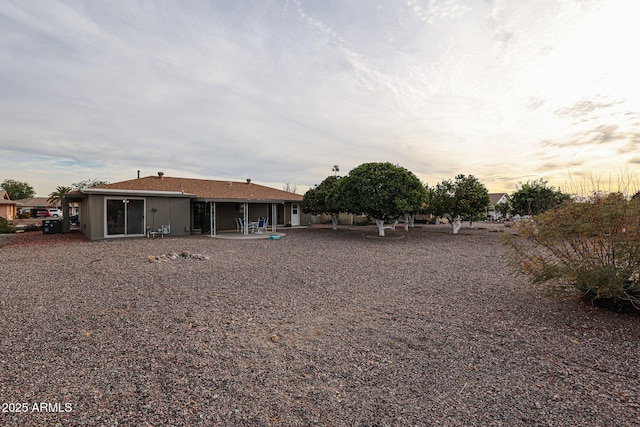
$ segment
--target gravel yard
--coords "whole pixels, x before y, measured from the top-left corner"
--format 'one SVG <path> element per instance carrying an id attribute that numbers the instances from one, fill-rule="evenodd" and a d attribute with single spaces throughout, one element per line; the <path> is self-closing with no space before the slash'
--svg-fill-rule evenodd
<path id="1" fill-rule="evenodd" d="M 572 293 L 548 296 L 545 287 L 535 287 L 505 269 L 497 231 L 464 229 L 455 237 L 447 226 L 427 226 L 410 231 L 388 231 L 389 238 L 376 238 L 374 229 L 291 229 L 281 240 L 221 240 L 203 236 L 87 242 L 79 235 L 49 235 L 27 241 L 21 235 L 0 249 L 0 403 L 0 425 L 117 425 L 378 426 L 435 425 L 458 426 L 615 426 L 640 425 L 640 317 L 613 314 L 583 303 Z M 210 259 L 182 259 L 150 263 L 149 256 L 184 251 L 204 255 Z"/>

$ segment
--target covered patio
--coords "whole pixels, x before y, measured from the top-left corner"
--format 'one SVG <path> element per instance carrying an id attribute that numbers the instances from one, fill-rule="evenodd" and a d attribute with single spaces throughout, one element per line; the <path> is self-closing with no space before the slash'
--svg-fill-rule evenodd
<path id="1" fill-rule="evenodd" d="M 215 237 L 221 234 L 225 236 L 232 235 L 249 237 L 257 235 L 253 238 L 260 238 L 264 235 L 277 233 L 277 229 L 286 225 L 288 217 L 284 202 L 271 200 L 263 201 L 210 200 L 193 200 L 192 205 L 192 230 L 197 234 L 204 234 Z M 261 229 L 255 228 L 261 218 L 266 222 Z"/>
<path id="2" fill-rule="evenodd" d="M 218 231 L 215 235 L 208 234 L 205 236 L 213 238 L 229 240 L 261 240 L 265 239 L 272 240 L 278 240 L 287 234 L 280 232 L 251 233 L 248 234 L 240 233 L 230 230 Z"/>

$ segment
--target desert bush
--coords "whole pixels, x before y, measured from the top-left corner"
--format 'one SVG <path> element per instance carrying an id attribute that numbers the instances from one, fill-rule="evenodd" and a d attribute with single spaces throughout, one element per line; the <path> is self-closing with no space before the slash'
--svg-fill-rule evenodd
<path id="1" fill-rule="evenodd" d="M 3 217 L 0 217 L 0 234 L 2 234 L 15 233 L 16 229 L 10 224 L 9 223 L 7 219 Z"/>
<path id="2" fill-rule="evenodd" d="M 512 267 L 532 278 L 535 284 L 555 279 L 554 283 L 573 286 L 595 304 L 617 311 L 640 312 L 640 199 L 629 200 L 620 193 L 597 194 L 580 201 L 568 201 L 556 208 L 517 224 L 517 235 L 509 234 L 503 238 L 510 249 L 507 256 Z"/>

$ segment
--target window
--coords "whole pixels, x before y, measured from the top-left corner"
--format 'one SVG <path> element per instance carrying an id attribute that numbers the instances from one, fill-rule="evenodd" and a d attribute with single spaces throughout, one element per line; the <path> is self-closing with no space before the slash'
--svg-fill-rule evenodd
<path id="1" fill-rule="evenodd" d="M 119 198 L 107 198 L 105 201 L 106 207 L 105 211 L 106 215 L 106 236 L 145 235 L 145 221 L 144 217 L 145 207 L 145 199 Z"/>

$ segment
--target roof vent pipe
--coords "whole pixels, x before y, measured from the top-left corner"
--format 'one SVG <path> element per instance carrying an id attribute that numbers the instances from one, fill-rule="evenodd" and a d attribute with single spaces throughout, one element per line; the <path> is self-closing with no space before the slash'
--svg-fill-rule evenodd
<path id="1" fill-rule="evenodd" d="M 246 179 L 247 184 L 251 184 L 251 179 L 249 178 Z"/>
<path id="2" fill-rule="evenodd" d="M 140 179 L 140 170 L 137 170 L 137 178 Z"/>
<path id="3" fill-rule="evenodd" d="M 163 179 L 164 173 L 165 172 L 161 172 L 161 171 L 157 173 L 160 179 Z"/>

